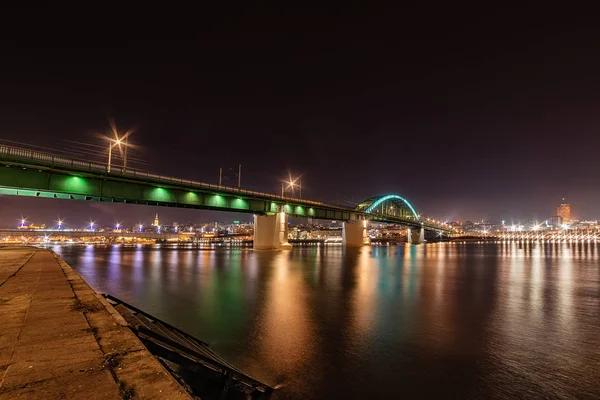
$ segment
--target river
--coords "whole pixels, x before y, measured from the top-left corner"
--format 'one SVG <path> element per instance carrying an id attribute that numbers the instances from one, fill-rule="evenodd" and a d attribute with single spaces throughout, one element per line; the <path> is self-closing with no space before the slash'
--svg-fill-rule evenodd
<path id="1" fill-rule="evenodd" d="M 468 399 L 600 399 L 600 244 L 439 243 L 415 246 L 407 245 L 345 249 L 335 246 L 297 247 L 290 251 L 254 251 L 250 249 L 206 249 L 182 246 L 60 246 L 52 247 L 98 291 L 107 292 L 211 344 L 212 348 L 245 372 L 278 388 L 273 399 L 372 399 L 405 398 L 434 399 L 445 398 Z"/>

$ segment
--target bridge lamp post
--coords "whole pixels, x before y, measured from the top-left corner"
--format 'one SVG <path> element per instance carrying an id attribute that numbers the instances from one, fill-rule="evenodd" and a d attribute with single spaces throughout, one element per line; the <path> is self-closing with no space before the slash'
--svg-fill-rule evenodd
<path id="1" fill-rule="evenodd" d="M 287 188 L 291 188 L 293 192 L 295 186 L 299 187 L 299 197 L 301 200 L 302 190 L 301 182 L 298 177 L 294 180 L 290 179 L 290 181 L 282 181 L 282 190 L 281 197 L 285 196 L 284 195 L 285 189 L 284 184 L 288 184 Z M 298 183 L 295 182 L 298 181 Z"/>
<path id="2" fill-rule="evenodd" d="M 294 189 L 294 187 L 298 187 L 299 189 L 299 197 L 301 200 L 302 190 L 301 181 L 298 179 L 292 181 L 291 180 L 289 184 L 292 189 L 292 193 Z M 298 181 L 298 184 L 296 184 L 296 181 Z"/>
<path id="3" fill-rule="evenodd" d="M 120 146 L 122 142 L 121 143 L 121 139 L 116 139 L 113 143 L 109 143 L 108 164 L 107 165 L 107 172 L 110 172 L 111 167 L 112 149 L 114 146 L 118 145 Z M 110 139 L 111 141 L 112 142 L 112 139 Z"/>

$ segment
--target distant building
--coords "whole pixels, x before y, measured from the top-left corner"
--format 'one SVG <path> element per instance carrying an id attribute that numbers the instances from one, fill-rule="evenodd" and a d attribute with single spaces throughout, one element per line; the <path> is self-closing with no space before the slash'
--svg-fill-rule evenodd
<path id="1" fill-rule="evenodd" d="M 563 222 L 563 217 L 561 216 L 552 216 L 550 219 L 550 224 L 554 229 L 558 229 L 562 226 Z"/>
<path id="2" fill-rule="evenodd" d="M 158 227 L 160 226 L 159 221 L 159 214 L 157 213 L 156 212 L 153 224 L 153 226 Z"/>
<path id="3" fill-rule="evenodd" d="M 570 204 L 566 203 L 566 202 L 565 198 L 563 198 L 561 203 L 557 209 L 557 216 L 561 217 L 564 223 L 572 221 L 571 214 L 571 209 Z"/>

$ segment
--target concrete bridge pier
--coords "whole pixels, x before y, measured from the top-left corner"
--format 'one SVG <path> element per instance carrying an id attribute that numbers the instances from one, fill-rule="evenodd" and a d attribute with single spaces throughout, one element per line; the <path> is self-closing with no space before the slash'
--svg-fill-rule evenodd
<path id="1" fill-rule="evenodd" d="M 348 221 L 343 223 L 342 232 L 342 240 L 343 246 L 348 247 L 358 247 L 370 244 L 370 240 L 367 234 L 367 220 L 361 221 Z"/>
<path id="2" fill-rule="evenodd" d="M 424 242 L 425 233 L 424 232 L 424 228 L 421 227 L 420 229 L 413 229 L 409 228 L 407 231 L 407 238 L 408 243 L 413 244 L 423 244 Z"/>
<path id="3" fill-rule="evenodd" d="M 288 243 L 288 215 L 284 212 L 279 212 L 273 215 L 254 215 L 254 235 L 253 248 L 259 250 L 291 249 L 292 245 Z"/>

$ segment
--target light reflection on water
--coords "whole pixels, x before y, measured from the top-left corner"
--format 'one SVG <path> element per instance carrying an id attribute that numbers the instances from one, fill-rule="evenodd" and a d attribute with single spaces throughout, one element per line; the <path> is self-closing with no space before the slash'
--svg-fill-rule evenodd
<path id="1" fill-rule="evenodd" d="M 136 247 L 54 247 L 96 290 L 110 293 L 210 343 L 215 350 L 252 375 L 273 384 L 283 384 L 275 398 L 502 398 L 598 398 L 600 391 L 600 266 L 596 244 L 462 244 L 458 243 L 344 249 L 340 247 L 305 247 L 283 252 L 257 252 L 247 249 L 203 250 L 191 247 L 140 246 Z"/>

